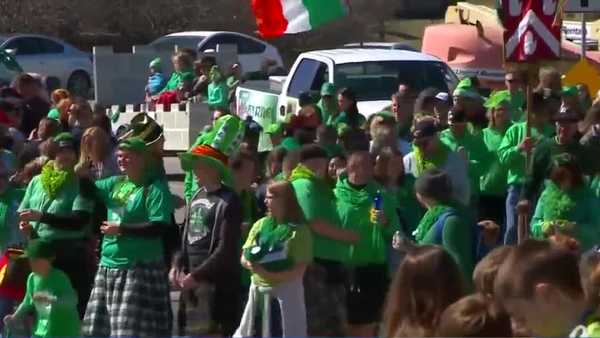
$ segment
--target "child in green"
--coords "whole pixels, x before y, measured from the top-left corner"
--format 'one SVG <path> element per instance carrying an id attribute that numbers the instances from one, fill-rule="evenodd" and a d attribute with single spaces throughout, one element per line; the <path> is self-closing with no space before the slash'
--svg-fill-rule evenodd
<path id="1" fill-rule="evenodd" d="M 21 304 L 13 315 L 9 315 L 3 319 L 9 328 L 13 320 L 20 320 L 29 313 L 34 312 L 36 316 L 33 332 L 33 337 L 81 337 L 80 322 L 77 310 L 77 296 L 66 274 L 52 266 L 54 255 L 52 244 L 44 240 L 38 239 L 31 241 L 28 245 L 26 255 L 30 260 L 32 272 L 27 281 L 27 288 L 25 296 Z"/>
<path id="2" fill-rule="evenodd" d="M 213 66 L 210 71 L 210 76 L 211 82 L 208 86 L 208 97 L 206 101 L 207 104 L 212 107 L 223 108 L 227 108 L 229 105 L 229 88 L 218 66 Z"/>
<path id="3" fill-rule="evenodd" d="M 303 224 L 304 217 L 296 199 L 290 182 L 282 181 L 271 184 L 267 190 L 266 202 L 270 215 L 261 219 L 254 224 L 243 247 L 241 260 L 244 267 L 252 272 L 252 283 L 249 293 L 248 300 L 240 326 L 234 336 L 248 337 L 253 335 L 254 314 L 260 300 L 258 296 L 267 293 L 278 299 L 281 307 L 282 324 L 284 337 L 307 337 L 306 309 L 305 305 L 303 279 L 307 266 L 312 260 L 312 240 L 310 228 Z"/>
<path id="4" fill-rule="evenodd" d="M 193 61 L 189 55 L 179 52 L 173 56 L 172 60 L 174 68 L 174 71 L 166 85 L 159 94 L 164 92 L 177 90 L 182 87 L 191 87 L 195 77 L 193 70 Z"/>

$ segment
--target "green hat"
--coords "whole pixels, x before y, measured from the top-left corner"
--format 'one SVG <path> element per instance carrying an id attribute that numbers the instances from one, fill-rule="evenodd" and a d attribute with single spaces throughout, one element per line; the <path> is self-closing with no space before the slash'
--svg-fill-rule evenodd
<path id="1" fill-rule="evenodd" d="M 466 78 L 462 80 L 461 80 L 457 86 L 453 93 L 453 96 L 458 97 L 463 97 L 482 100 L 482 97 L 478 92 L 474 86 L 471 78 Z"/>
<path id="2" fill-rule="evenodd" d="M 55 136 L 53 140 L 57 144 L 59 148 L 66 148 L 75 149 L 75 141 L 73 135 L 67 132 L 63 132 Z"/>
<path id="3" fill-rule="evenodd" d="M 334 84 L 332 83 L 326 82 L 322 84 L 320 95 L 323 96 L 334 96 L 336 93 L 336 89 Z"/>
<path id="4" fill-rule="evenodd" d="M 561 93 L 563 97 L 572 97 L 578 95 L 579 92 L 577 87 L 575 86 L 565 86 L 564 88 L 563 86 Z"/>
<path id="5" fill-rule="evenodd" d="M 222 173 L 222 182 L 229 186 L 233 185 L 233 180 L 231 172 L 227 166 L 228 158 L 239 150 L 239 146 L 244 136 L 245 126 L 243 122 L 239 117 L 231 115 L 225 115 L 215 121 L 214 127 L 202 138 L 202 143 L 196 146 L 188 152 L 178 154 L 180 160 L 181 166 L 184 171 L 192 171 L 200 160 L 216 168 Z"/>
<path id="6" fill-rule="evenodd" d="M 141 138 L 137 137 L 131 137 L 129 138 L 121 141 L 118 146 L 119 149 L 127 150 L 139 153 L 142 153 L 146 151 L 147 147 L 145 143 Z"/>
<path id="7" fill-rule="evenodd" d="M 377 113 L 376 112 L 376 116 L 379 116 L 385 119 L 386 120 L 395 120 L 395 116 L 392 112 L 385 110 L 386 111 L 381 111 Z"/>
<path id="8" fill-rule="evenodd" d="M 503 90 L 501 91 L 497 91 L 493 93 L 492 94 L 486 101 L 483 106 L 489 109 L 500 107 L 499 106 L 504 103 L 510 104 L 511 99 L 511 95 L 507 90 Z"/>
<path id="9" fill-rule="evenodd" d="M 265 130 L 265 134 L 271 135 L 272 134 L 278 134 L 283 132 L 283 125 L 280 123 L 275 123 L 267 126 Z"/>
<path id="10" fill-rule="evenodd" d="M 163 135 L 163 128 L 153 119 L 145 113 L 140 113 L 132 118 L 130 125 L 130 129 L 124 135 L 119 138 L 119 141 L 129 138 L 133 137 L 137 137 L 141 139 L 149 146 L 158 141 Z"/>
<path id="11" fill-rule="evenodd" d="M 31 258 L 35 259 L 36 258 L 51 259 L 56 256 L 54 248 L 51 242 L 43 239 L 34 239 L 29 242 L 25 251 L 25 254 L 21 257 Z"/>
<path id="12" fill-rule="evenodd" d="M 154 59 L 149 63 L 149 68 L 153 68 L 157 70 L 160 70 L 162 66 L 162 61 L 160 57 L 158 57 Z"/>

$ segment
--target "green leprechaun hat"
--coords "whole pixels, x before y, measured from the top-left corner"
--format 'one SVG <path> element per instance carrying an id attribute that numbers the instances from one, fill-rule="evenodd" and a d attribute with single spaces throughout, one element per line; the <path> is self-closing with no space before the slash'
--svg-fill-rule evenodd
<path id="1" fill-rule="evenodd" d="M 181 166 L 184 171 L 192 171 L 199 162 L 201 161 L 218 169 L 221 173 L 223 183 L 229 186 L 233 186 L 233 177 L 228 167 L 228 161 L 229 157 L 238 151 L 244 134 L 245 126 L 243 122 L 239 117 L 231 115 L 227 115 L 216 120 L 214 126 L 203 139 L 202 143 L 196 146 L 187 152 L 178 154 L 180 160 Z"/>
<path id="2" fill-rule="evenodd" d="M 119 136 L 119 141 L 132 137 L 137 137 L 143 140 L 148 146 L 153 144 L 159 140 L 163 135 L 163 128 L 153 119 L 145 113 L 141 113 L 133 117 L 130 124 L 130 129 L 120 137 Z"/>

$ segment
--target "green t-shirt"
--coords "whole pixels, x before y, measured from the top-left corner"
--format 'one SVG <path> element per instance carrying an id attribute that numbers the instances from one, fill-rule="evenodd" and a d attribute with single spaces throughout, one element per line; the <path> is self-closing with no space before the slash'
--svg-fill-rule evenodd
<path id="1" fill-rule="evenodd" d="M 276 224 L 274 228 L 281 231 L 281 228 L 286 227 L 291 231 L 285 245 L 285 258 L 289 263 L 291 268 L 294 264 L 305 263 L 310 263 L 313 257 L 312 246 L 312 234 L 308 226 L 302 225 Z M 265 226 L 269 225 L 269 216 L 259 220 L 253 225 L 243 246 L 242 250 L 248 250 L 257 245 L 257 240 Z M 253 283 L 258 286 L 269 287 L 277 286 L 277 282 L 264 278 L 256 274 L 252 274 L 251 278 Z"/>
<path id="2" fill-rule="evenodd" d="M 400 230 L 398 217 L 394 204 L 395 198 L 387 193 L 379 184 L 372 182 L 362 187 L 353 186 L 344 175 L 339 178 L 335 188 L 336 204 L 343 228 L 359 233 L 360 241 L 351 245 L 348 251 L 348 263 L 357 266 L 363 266 L 373 264 L 385 264 L 387 248 L 395 231 Z M 374 208 L 374 200 L 379 190 L 383 201 L 383 210 L 388 221 L 387 225 L 372 223 L 370 211 Z"/>
<path id="3" fill-rule="evenodd" d="M 329 125 L 328 121 L 329 122 L 331 118 L 337 115 L 337 110 L 328 110 L 324 103 L 322 99 L 317 103 L 317 107 L 320 109 L 321 113 L 321 120 L 323 124 L 325 124 Z"/>
<path id="4" fill-rule="evenodd" d="M 225 108 L 229 106 L 229 88 L 225 82 L 220 82 L 216 84 L 212 82 L 208 86 L 208 97 L 206 102 L 210 106 L 216 107 Z"/>
<path id="5" fill-rule="evenodd" d="M 498 149 L 506 131 L 488 127 L 483 130 L 483 139 L 489 155 L 489 169 L 482 174 L 480 182 L 480 190 L 482 195 L 491 196 L 504 196 L 507 191 L 507 177 L 508 171 L 507 167 L 501 164 L 499 158 Z"/>
<path id="6" fill-rule="evenodd" d="M 340 226 L 341 222 L 336 209 L 334 195 L 332 191 L 325 181 L 314 177 L 305 177 L 301 178 L 291 179 L 291 183 L 294 189 L 297 199 L 307 221 L 320 220 L 326 221 L 333 226 Z M 314 232 L 313 237 L 314 257 L 340 262 L 344 262 L 347 258 L 348 244 L 325 237 L 315 233 Z"/>
<path id="7" fill-rule="evenodd" d="M 124 226 L 129 226 L 145 222 L 153 222 L 170 223 L 173 207 L 171 195 L 167 183 L 162 180 L 155 180 L 149 185 L 137 185 L 129 180 L 124 176 L 115 176 L 95 182 L 108 211 L 108 221 L 118 222 Z M 111 268 L 128 268 L 138 262 L 154 262 L 163 259 L 163 243 L 160 237 L 150 238 L 122 235 L 115 236 L 106 235 L 103 239 L 100 265 Z"/>
<path id="8" fill-rule="evenodd" d="M 74 211 L 84 211 L 92 213 L 94 208 L 94 200 L 81 195 L 78 181 L 74 175 L 68 178 L 60 189 L 54 199 L 48 194 L 42 184 L 41 175 L 37 175 L 32 180 L 26 189 L 25 194 L 18 210 L 19 212 L 29 209 L 52 214 L 59 216 L 71 216 Z M 78 230 L 65 230 L 55 228 L 48 224 L 37 221 L 32 221 L 31 223 L 38 237 L 46 239 L 75 239 L 84 238 L 86 233 L 85 227 Z"/>
<path id="9" fill-rule="evenodd" d="M 25 297 L 14 315 L 20 319 L 34 310 L 36 318 L 33 330 L 33 337 L 67 337 L 72 338 L 81 336 L 81 325 L 77 309 L 77 296 L 68 277 L 64 272 L 53 268 L 45 278 L 32 272 L 28 277 Z M 43 294 L 52 298 L 52 302 L 36 301 L 33 299 L 36 294 Z"/>
<path id="10" fill-rule="evenodd" d="M 518 148 L 525 138 L 526 132 L 526 123 L 524 122 L 514 124 L 508 129 L 498 149 L 498 153 L 501 164 L 508 168 L 507 185 L 522 185 L 525 180 L 525 168 L 526 156 Z M 540 141 L 547 137 L 551 137 L 554 133 L 554 128 L 547 123 L 541 130 L 537 128 L 531 128 L 531 137 L 536 140 Z"/>
<path id="11" fill-rule="evenodd" d="M 470 181 L 472 199 L 479 194 L 480 176 L 487 171 L 489 163 L 489 155 L 483 139 L 483 133 L 476 131 L 472 131 L 473 128 L 467 127 L 463 135 L 457 135 L 452 132 L 451 129 L 446 129 L 440 133 L 440 141 L 448 146 L 452 151 L 456 152 L 461 146 L 465 149 L 469 161 L 468 170 L 468 174 Z"/>

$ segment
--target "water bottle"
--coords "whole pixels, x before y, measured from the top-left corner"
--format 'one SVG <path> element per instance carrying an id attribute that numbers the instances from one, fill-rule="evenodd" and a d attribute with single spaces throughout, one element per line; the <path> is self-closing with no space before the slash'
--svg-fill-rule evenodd
<path id="1" fill-rule="evenodd" d="M 378 190 L 373 200 L 374 204 L 374 210 L 380 211 L 382 208 L 383 200 L 381 190 Z"/>

